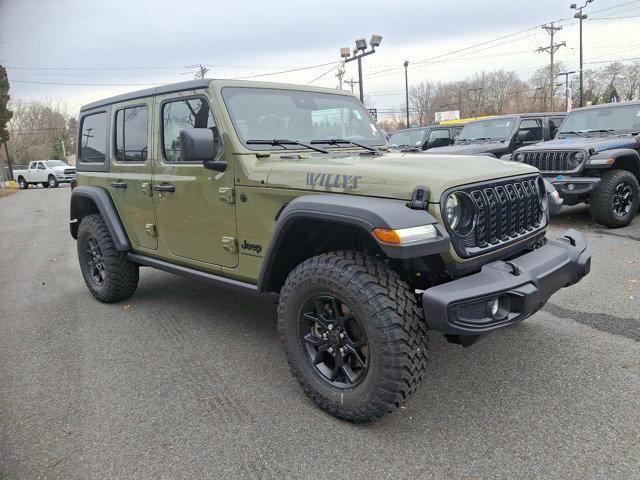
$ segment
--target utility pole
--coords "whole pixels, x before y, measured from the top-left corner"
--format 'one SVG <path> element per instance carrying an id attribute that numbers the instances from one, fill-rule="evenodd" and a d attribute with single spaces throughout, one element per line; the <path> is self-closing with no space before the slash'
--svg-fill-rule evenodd
<path id="1" fill-rule="evenodd" d="M 343 78 L 345 74 L 344 62 L 343 64 L 340 64 L 338 68 L 338 72 L 334 75 L 338 78 L 338 89 L 341 90 L 343 89 Z"/>
<path id="2" fill-rule="evenodd" d="M 349 85 L 350 85 L 351 92 L 354 93 L 354 85 L 356 85 L 360 83 L 352 78 L 350 80 L 346 80 L 343 82 Z"/>
<path id="3" fill-rule="evenodd" d="M 586 3 L 582 6 L 578 8 L 576 4 L 571 4 L 570 9 L 579 10 L 574 14 L 574 18 L 579 18 L 579 44 L 580 42 L 579 51 L 579 84 L 580 102 L 579 106 L 582 107 L 584 106 L 584 98 L 583 75 L 583 20 L 587 19 L 587 15 L 583 14 L 583 10 L 588 4 L 593 2 L 593 0 L 586 0 Z"/>
<path id="4" fill-rule="evenodd" d="M 554 45 L 554 33 L 562 29 L 562 26 L 556 27 L 553 22 L 549 25 L 543 25 L 542 28 L 546 30 L 550 35 L 550 46 L 538 48 L 535 52 L 546 52 L 550 53 L 550 88 L 549 111 L 553 111 L 553 100 L 555 88 L 554 82 L 556 77 L 554 73 L 554 54 L 561 46 L 566 46 L 566 42 L 562 42 Z"/>
<path id="5" fill-rule="evenodd" d="M 570 71 L 566 72 L 562 72 L 557 74 L 558 77 L 565 75 L 565 97 L 566 111 L 570 111 L 569 100 L 570 91 L 569 88 L 569 80 L 568 82 L 569 75 L 577 73 L 574 71 Z"/>
<path id="6" fill-rule="evenodd" d="M 408 81 L 408 67 L 409 63 L 406 59 L 404 63 L 405 73 L 405 88 L 406 110 L 406 128 L 410 128 L 409 109 L 409 102 Z"/>

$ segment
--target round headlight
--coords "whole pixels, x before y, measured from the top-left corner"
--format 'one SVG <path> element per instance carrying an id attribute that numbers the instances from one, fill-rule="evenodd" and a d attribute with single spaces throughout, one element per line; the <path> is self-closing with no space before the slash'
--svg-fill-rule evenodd
<path id="1" fill-rule="evenodd" d="M 450 229 L 460 236 L 465 236 L 472 230 L 475 211 L 474 204 L 469 196 L 463 193 L 456 192 L 449 195 L 445 203 L 444 212 L 444 218 Z"/>
<path id="2" fill-rule="evenodd" d="M 576 167 L 582 163 L 585 158 L 585 156 L 584 152 L 580 151 L 579 151 L 569 155 L 569 164 L 573 166 L 574 167 Z"/>
<path id="3" fill-rule="evenodd" d="M 455 230 L 460 220 L 460 215 L 461 211 L 460 206 L 460 202 L 457 194 L 453 192 L 447 199 L 445 203 L 444 214 L 445 220 L 451 229 Z"/>

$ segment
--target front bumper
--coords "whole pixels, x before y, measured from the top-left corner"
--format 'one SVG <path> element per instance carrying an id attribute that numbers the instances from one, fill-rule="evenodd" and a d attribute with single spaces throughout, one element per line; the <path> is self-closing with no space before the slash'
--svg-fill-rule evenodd
<path id="1" fill-rule="evenodd" d="M 57 181 L 60 183 L 69 183 L 75 179 L 75 175 L 62 175 L 60 176 L 56 176 Z"/>
<path id="2" fill-rule="evenodd" d="M 424 290 L 422 301 L 427 323 L 431 329 L 445 334 L 462 335 L 477 335 L 521 321 L 536 312 L 545 301 L 558 290 L 576 283 L 589 273 L 591 260 L 585 237 L 578 231 L 570 229 L 562 236 L 548 242 L 544 246 L 509 261 L 497 261 L 483 266 L 481 272 Z M 501 307 L 495 316 L 491 314 L 491 302 L 500 298 Z"/>
<path id="3" fill-rule="evenodd" d="M 544 177 L 544 179 L 550 182 L 557 190 L 561 197 L 565 197 L 588 194 L 594 190 L 599 186 L 601 179 L 598 177 L 576 177 L 560 175 L 553 177 Z"/>

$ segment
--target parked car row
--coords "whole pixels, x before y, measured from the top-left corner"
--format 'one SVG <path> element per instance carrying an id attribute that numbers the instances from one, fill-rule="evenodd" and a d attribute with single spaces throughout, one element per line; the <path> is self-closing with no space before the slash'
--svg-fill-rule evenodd
<path id="1" fill-rule="evenodd" d="M 18 169 L 13 171 L 13 178 L 18 184 L 21 189 L 26 189 L 31 185 L 41 184 L 45 188 L 51 187 L 56 188 L 62 183 L 71 183 L 75 178 L 75 167 L 71 167 L 65 163 L 59 160 L 42 160 L 30 162 L 27 169 Z"/>
<path id="2" fill-rule="evenodd" d="M 613 228 L 627 226 L 638 212 L 640 200 L 640 102 L 623 102 L 623 103 L 592 106 L 576 109 L 569 113 L 532 113 L 496 116 L 468 123 L 454 131 L 440 125 L 402 130 L 392 135 L 389 140 L 391 147 L 406 152 L 424 151 L 432 155 L 476 155 L 489 156 L 526 163 L 539 169 L 543 175 L 557 190 L 565 205 L 589 204 L 594 222 Z"/>

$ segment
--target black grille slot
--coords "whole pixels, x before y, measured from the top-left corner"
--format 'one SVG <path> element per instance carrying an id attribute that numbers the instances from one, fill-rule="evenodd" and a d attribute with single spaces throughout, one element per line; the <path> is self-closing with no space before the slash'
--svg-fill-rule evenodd
<path id="1" fill-rule="evenodd" d="M 522 152 L 523 158 L 522 162 L 533 166 L 544 172 L 550 172 L 557 173 L 574 171 L 576 169 L 577 165 L 570 163 L 570 157 L 576 153 L 575 151 L 552 151 L 550 152 Z"/>
<path id="2" fill-rule="evenodd" d="M 476 208 L 475 227 L 471 233 L 462 238 L 453 236 L 454 240 L 454 245 L 459 254 L 465 257 L 477 255 L 489 249 L 509 243 L 543 228 L 546 224 L 545 217 L 540 210 L 538 200 L 538 176 L 534 176 L 501 181 L 480 186 L 464 188 L 459 190 L 469 195 Z"/>
<path id="3" fill-rule="evenodd" d="M 75 174 L 75 169 L 65 169 L 64 172 L 64 174 L 68 175 L 73 174 Z"/>

